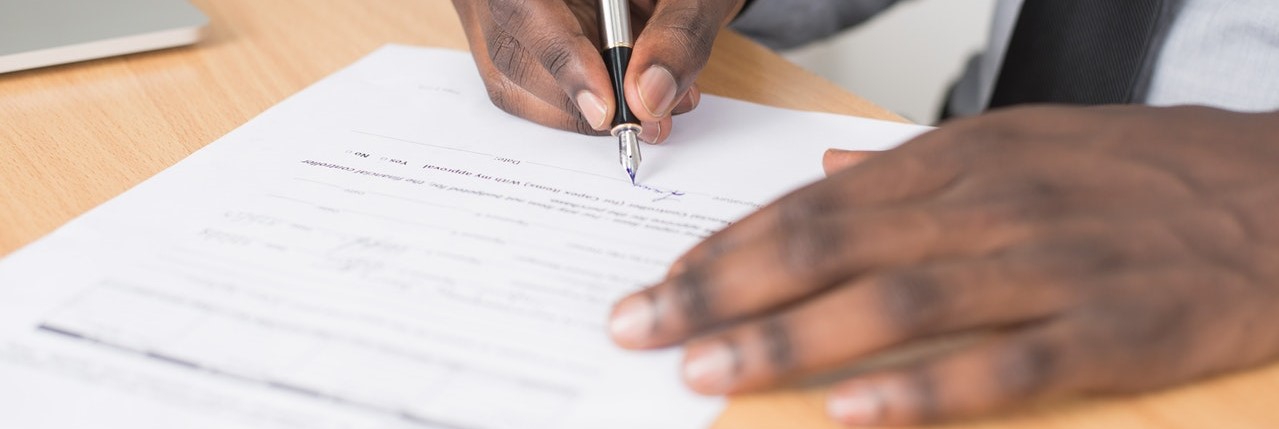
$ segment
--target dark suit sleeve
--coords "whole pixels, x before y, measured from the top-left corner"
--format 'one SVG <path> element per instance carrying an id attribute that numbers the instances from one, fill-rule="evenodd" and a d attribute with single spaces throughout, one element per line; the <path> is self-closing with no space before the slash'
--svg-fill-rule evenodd
<path id="1" fill-rule="evenodd" d="M 787 49 L 825 38 L 864 21 L 900 0 L 750 0 L 750 4 L 732 24 L 732 28 L 773 49 Z"/>

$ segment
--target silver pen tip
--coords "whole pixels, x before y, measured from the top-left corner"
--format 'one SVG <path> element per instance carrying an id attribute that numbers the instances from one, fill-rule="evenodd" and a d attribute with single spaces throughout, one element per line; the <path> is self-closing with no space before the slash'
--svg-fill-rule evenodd
<path id="1" fill-rule="evenodd" d="M 637 125 L 624 124 L 614 129 L 614 134 L 619 138 L 619 160 L 621 164 L 625 169 L 633 184 L 637 183 L 635 179 L 642 159 L 639 142 L 638 135 L 641 129 Z"/>

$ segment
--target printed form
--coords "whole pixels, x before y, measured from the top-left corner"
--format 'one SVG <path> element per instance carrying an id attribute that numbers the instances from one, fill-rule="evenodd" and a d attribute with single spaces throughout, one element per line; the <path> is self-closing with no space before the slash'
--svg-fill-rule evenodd
<path id="1" fill-rule="evenodd" d="M 788 191 L 820 177 L 820 154 L 827 148 L 888 149 L 927 128 L 822 114 L 794 112 L 707 96 L 697 111 L 681 117 L 670 144 L 647 147 L 639 186 L 632 186 L 617 164 L 616 140 L 547 129 L 507 115 L 492 106 L 467 53 L 389 45 L 290 98 L 169 169 L 0 262 L 0 428 L 694 428 L 707 426 L 721 409 L 721 400 L 693 395 L 679 382 L 676 351 L 637 353 L 616 349 L 606 337 L 604 321 L 614 299 L 660 279 L 670 262 L 690 245 Z"/>

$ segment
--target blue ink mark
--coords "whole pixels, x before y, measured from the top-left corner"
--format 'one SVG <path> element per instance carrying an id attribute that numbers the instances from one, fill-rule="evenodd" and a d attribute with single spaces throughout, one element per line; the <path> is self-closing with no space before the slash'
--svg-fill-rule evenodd
<path id="1" fill-rule="evenodd" d="M 673 191 L 656 198 L 652 201 L 656 202 L 663 201 L 671 198 L 678 197 L 685 195 L 685 193 L 678 191 Z"/>
<path id="2" fill-rule="evenodd" d="M 672 190 L 666 190 L 641 184 L 635 184 L 634 187 L 658 194 L 660 195 L 652 201 L 655 202 L 674 199 L 686 195 L 686 193 L 682 191 Z"/>

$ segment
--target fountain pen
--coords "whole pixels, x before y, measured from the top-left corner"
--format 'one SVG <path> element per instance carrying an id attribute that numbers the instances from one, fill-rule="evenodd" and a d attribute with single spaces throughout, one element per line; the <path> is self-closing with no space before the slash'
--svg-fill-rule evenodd
<path id="1" fill-rule="evenodd" d="M 626 103 L 624 81 L 632 50 L 632 37 L 629 10 L 629 0 L 600 0 L 600 23 L 604 44 L 602 53 L 611 81 L 617 106 L 616 113 L 613 118 L 611 134 L 619 139 L 619 160 L 634 185 L 641 159 L 638 137 L 642 129 L 640 123 Z"/>

